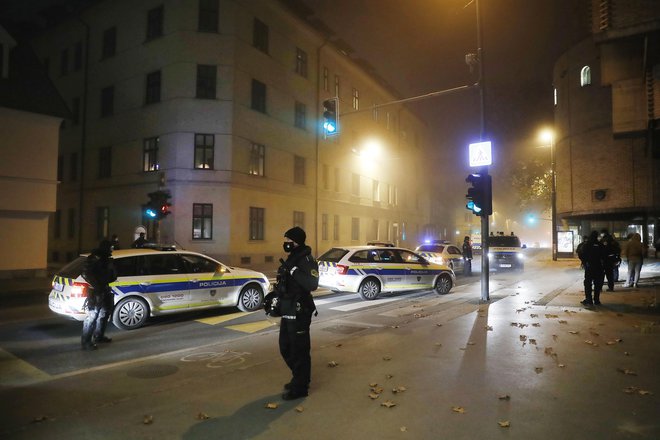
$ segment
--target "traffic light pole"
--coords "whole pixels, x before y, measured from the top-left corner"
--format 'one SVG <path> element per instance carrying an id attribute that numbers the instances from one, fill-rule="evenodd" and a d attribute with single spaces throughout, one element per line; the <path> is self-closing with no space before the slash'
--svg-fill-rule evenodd
<path id="1" fill-rule="evenodd" d="M 485 302 L 489 300 L 489 260 L 488 256 L 489 248 L 488 242 L 489 230 L 489 216 L 486 214 L 481 216 L 482 251 L 481 270 L 481 301 Z"/>
<path id="2" fill-rule="evenodd" d="M 478 70 L 479 79 L 478 84 L 479 88 L 481 125 L 481 141 L 485 139 L 486 128 L 485 119 L 485 111 L 484 58 L 482 47 L 482 37 L 481 14 L 479 0 L 475 0 L 477 35 L 477 51 L 479 72 Z M 489 231 L 489 213 L 487 211 L 482 214 L 481 219 L 482 251 L 481 278 L 481 301 L 485 302 L 489 301 L 489 264 L 488 253 L 489 247 L 488 243 Z M 488 167 L 486 166 L 483 171 L 486 176 L 488 175 Z"/>

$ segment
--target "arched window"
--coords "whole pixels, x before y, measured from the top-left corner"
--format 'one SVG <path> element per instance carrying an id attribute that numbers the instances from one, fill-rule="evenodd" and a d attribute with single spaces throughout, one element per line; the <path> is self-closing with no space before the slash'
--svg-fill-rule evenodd
<path id="1" fill-rule="evenodd" d="M 580 80 L 580 85 L 583 87 L 591 84 L 591 70 L 589 66 L 585 66 L 581 69 Z"/>

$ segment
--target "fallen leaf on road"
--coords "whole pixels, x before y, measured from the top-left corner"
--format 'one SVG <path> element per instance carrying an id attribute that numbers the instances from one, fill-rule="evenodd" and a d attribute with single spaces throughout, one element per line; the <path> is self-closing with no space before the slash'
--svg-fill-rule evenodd
<path id="1" fill-rule="evenodd" d="M 436 344 L 434 345 L 439 347 L 443 345 L 440 343 L 434 343 Z"/>
<path id="2" fill-rule="evenodd" d="M 506 401 L 510 400 L 510 395 L 506 394 L 505 395 L 501 395 L 497 398 L 500 400 L 506 400 Z"/>
<path id="3" fill-rule="evenodd" d="M 511 427 L 510 426 L 510 422 L 508 421 L 498 421 L 499 426 L 505 428 Z"/>
<path id="4" fill-rule="evenodd" d="M 466 412 L 466 410 L 462 407 L 457 406 L 453 406 L 451 409 L 453 410 L 451 411 L 462 414 Z"/>
<path id="5" fill-rule="evenodd" d="M 372 392 L 378 394 L 380 394 L 385 390 L 381 387 L 372 387 L 371 390 Z"/>
<path id="6" fill-rule="evenodd" d="M 273 402 L 269 402 L 271 403 L 267 403 L 265 406 L 266 409 L 276 409 L 278 408 L 278 404 Z"/>
<path id="7" fill-rule="evenodd" d="M 553 333 L 552 337 L 554 341 L 557 341 L 558 339 L 558 335 L 554 334 Z"/>
<path id="8" fill-rule="evenodd" d="M 579 333 L 579 331 L 570 330 L 569 333 L 574 335 L 578 335 Z"/>
<path id="9" fill-rule="evenodd" d="M 302 406 L 298 406 L 295 408 L 296 412 L 300 413 L 304 411 L 304 407 Z"/>
<path id="10" fill-rule="evenodd" d="M 394 329 L 396 329 L 400 327 L 398 325 L 394 325 L 390 327 Z"/>
<path id="11" fill-rule="evenodd" d="M 598 337 L 599 335 L 599 333 L 594 331 L 590 331 L 591 335 Z"/>
<path id="12" fill-rule="evenodd" d="M 551 355 L 555 352 L 553 352 L 553 348 L 551 347 L 545 347 L 544 352 L 547 355 Z"/>
<path id="13" fill-rule="evenodd" d="M 558 322 L 561 324 L 566 324 L 569 323 L 565 320 L 559 320 Z"/>
<path id="14" fill-rule="evenodd" d="M 565 368 L 565 364 L 558 364 L 558 367 L 561 368 Z"/>
<path id="15" fill-rule="evenodd" d="M 342 345 L 343 344 L 339 343 L 334 346 L 337 348 L 342 347 Z"/>
<path id="16" fill-rule="evenodd" d="M 379 398 L 380 396 L 380 394 L 374 393 L 370 393 L 369 396 L 370 399 L 374 400 Z"/>
<path id="17" fill-rule="evenodd" d="M 384 377 L 386 377 L 386 379 L 390 379 L 394 377 L 392 376 L 394 375 L 388 374 Z"/>
<path id="18" fill-rule="evenodd" d="M 587 340 L 583 341 L 587 344 L 592 345 L 594 345 L 593 341 L 589 340 Z"/>
<path id="19" fill-rule="evenodd" d="M 383 360 L 388 361 L 392 359 L 391 356 L 385 356 L 384 355 Z"/>
<path id="20" fill-rule="evenodd" d="M 615 341 L 619 343 L 623 342 L 623 340 L 619 338 L 615 339 Z"/>
<path id="21" fill-rule="evenodd" d="M 539 327 L 541 326 L 540 323 L 532 323 L 532 326 L 535 327 Z"/>
<path id="22" fill-rule="evenodd" d="M 637 392 L 641 395 L 652 395 L 654 394 L 650 391 L 646 390 L 640 390 Z"/>
<path id="23" fill-rule="evenodd" d="M 534 318 L 538 318 L 539 315 L 534 313 L 533 313 L 529 315 L 531 316 L 529 317 Z"/>
<path id="24" fill-rule="evenodd" d="M 520 335 L 519 337 L 520 341 L 525 342 L 527 340 L 527 336 L 525 335 Z"/>
<path id="25" fill-rule="evenodd" d="M 204 420 L 209 419 L 209 417 L 206 413 L 202 412 L 199 412 L 196 417 L 199 420 Z"/>
<path id="26" fill-rule="evenodd" d="M 152 424 L 153 422 L 153 416 L 151 415 L 145 415 L 143 418 L 143 424 L 148 425 Z"/>
<path id="27" fill-rule="evenodd" d="M 486 325 L 485 328 L 488 331 L 493 331 L 493 327 L 489 325 Z"/>
<path id="28" fill-rule="evenodd" d="M 436 326 L 441 327 L 443 324 L 436 323 Z"/>
<path id="29" fill-rule="evenodd" d="M 626 351 L 625 353 L 624 351 L 624 355 L 626 356 L 630 356 L 632 354 Z"/>
<path id="30" fill-rule="evenodd" d="M 545 314 L 545 316 L 547 319 L 558 318 L 559 316 L 555 314 Z"/>
<path id="31" fill-rule="evenodd" d="M 392 389 L 392 393 L 396 394 L 397 393 L 403 392 L 407 390 L 407 388 L 403 386 L 399 386 Z"/>
<path id="32" fill-rule="evenodd" d="M 475 345 L 475 343 L 476 342 L 471 341 L 467 342 L 467 345 Z"/>
<path id="33" fill-rule="evenodd" d="M 539 374 L 543 372 L 543 367 L 535 367 L 535 371 L 538 375 Z"/>
<path id="34" fill-rule="evenodd" d="M 536 339 L 530 338 L 529 341 L 530 344 L 533 345 L 537 345 L 537 343 Z"/>
<path id="35" fill-rule="evenodd" d="M 608 341 L 607 340 L 606 345 L 614 345 L 617 343 L 614 341 Z"/>
<path id="36" fill-rule="evenodd" d="M 383 401 L 380 405 L 387 408 L 391 408 L 397 405 L 392 401 L 390 400 Z"/>
<path id="37" fill-rule="evenodd" d="M 408 429 L 404 426 L 402 426 L 401 428 L 400 426 L 400 431 L 402 432 L 406 432 L 407 430 Z"/>
<path id="38" fill-rule="evenodd" d="M 637 376 L 637 373 L 634 371 L 628 369 L 618 368 L 617 367 L 616 371 L 626 375 L 630 375 Z"/>
<path id="39" fill-rule="evenodd" d="M 331 361 L 328 363 L 328 367 L 335 367 L 339 365 L 336 361 Z"/>
<path id="40" fill-rule="evenodd" d="M 52 418 L 42 415 L 34 418 L 33 419 L 31 422 L 32 423 L 40 423 L 46 421 L 52 421 L 56 419 Z"/>

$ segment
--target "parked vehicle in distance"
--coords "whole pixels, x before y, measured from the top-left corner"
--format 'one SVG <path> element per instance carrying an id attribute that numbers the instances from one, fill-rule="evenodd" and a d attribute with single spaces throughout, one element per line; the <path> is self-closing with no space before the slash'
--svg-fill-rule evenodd
<path id="1" fill-rule="evenodd" d="M 218 307 L 236 307 L 245 312 L 258 310 L 262 307 L 264 296 L 271 284 L 263 273 L 227 266 L 205 255 L 189 251 L 166 249 L 121 249 L 113 252 L 113 262 L 119 277 L 110 286 L 114 295 L 115 305 L 112 318 L 114 325 L 121 329 L 130 330 L 143 326 L 149 317 L 180 312 Z M 85 302 L 90 287 L 81 275 L 87 257 L 83 255 L 68 264 L 53 277 L 52 288 L 49 298 L 49 307 L 53 312 L 83 321 L 86 315 Z"/>
<path id="2" fill-rule="evenodd" d="M 461 249 L 453 245 L 444 243 L 446 244 L 424 244 L 419 246 L 414 250 L 428 260 L 437 264 L 446 265 L 456 272 L 463 270 L 464 262 Z"/>
<path id="3" fill-rule="evenodd" d="M 488 250 L 489 266 L 491 270 L 504 270 L 508 269 L 517 270 L 524 270 L 524 262 L 523 247 L 519 238 L 514 235 L 495 235 L 488 237 Z"/>
<path id="4" fill-rule="evenodd" d="M 440 294 L 447 294 L 455 284 L 455 274 L 448 266 L 430 262 L 415 252 L 406 249 L 386 246 L 354 246 L 350 247 L 335 247 L 327 251 L 318 259 L 319 265 L 319 285 L 334 291 L 358 293 L 363 300 L 375 300 L 384 290 L 390 292 L 433 288 Z"/>

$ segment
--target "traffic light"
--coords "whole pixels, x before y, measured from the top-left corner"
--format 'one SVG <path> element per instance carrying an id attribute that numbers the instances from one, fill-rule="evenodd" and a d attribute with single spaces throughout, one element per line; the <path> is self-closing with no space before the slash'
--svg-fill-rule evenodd
<path id="1" fill-rule="evenodd" d="M 334 135 L 338 133 L 338 98 L 331 98 L 323 101 L 323 126 L 324 132 L 326 136 L 330 136 Z"/>
<path id="2" fill-rule="evenodd" d="M 492 180 L 490 175 L 486 174 L 469 174 L 465 181 L 473 186 L 469 188 L 466 196 L 467 200 L 466 208 L 470 210 L 477 216 L 487 216 L 492 214 Z"/>
<path id="3" fill-rule="evenodd" d="M 170 207 L 173 205 L 168 201 L 171 197 L 170 191 L 159 190 L 148 194 L 150 200 L 145 204 L 143 209 L 145 217 L 151 219 L 160 220 L 171 213 Z"/>

